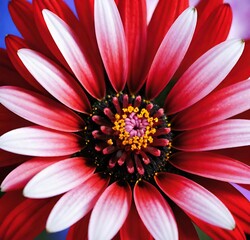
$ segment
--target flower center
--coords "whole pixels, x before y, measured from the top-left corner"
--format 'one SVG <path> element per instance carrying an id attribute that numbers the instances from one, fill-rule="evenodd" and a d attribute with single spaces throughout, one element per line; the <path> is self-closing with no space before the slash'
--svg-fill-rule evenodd
<path id="1" fill-rule="evenodd" d="M 87 137 L 85 152 L 93 158 L 94 158 L 97 171 L 109 175 L 114 180 L 124 180 L 134 182 L 142 178 L 149 180 L 154 176 L 156 172 L 162 171 L 166 168 L 171 148 L 171 130 L 163 109 L 153 103 L 141 98 L 141 96 L 130 96 L 122 93 L 111 96 L 109 95 L 104 101 L 96 102 L 93 106 L 93 111 L 87 122 L 85 133 Z"/>

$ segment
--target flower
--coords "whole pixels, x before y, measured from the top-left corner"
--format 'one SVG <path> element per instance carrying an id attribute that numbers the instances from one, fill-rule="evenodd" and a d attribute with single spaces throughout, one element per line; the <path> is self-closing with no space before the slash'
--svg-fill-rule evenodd
<path id="1" fill-rule="evenodd" d="M 250 177 L 248 153 L 250 142 L 249 99 L 250 91 L 249 42 L 237 39 L 227 40 L 232 18 L 230 6 L 216 1 L 210 4 L 203 0 L 196 8 L 188 7 L 188 1 L 159 1 L 150 21 L 147 26 L 146 2 L 129 0 L 120 1 L 106 0 L 85 1 L 75 0 L 79 21 L 63 1 L 34 0 L 32 4 L 25 1 L 15 0 L 8 5 L 12 16 L 24 39 L 13 36 L 6 36 L 7 55 L 5 50 L 1 50 L 3 68 L 6 82 L 0 89 L 0 97 L 5 120 L 0 141 L 3 158 L 2 165 L 19 164 L 3 180 L 1 187 L 6 194 L 0 199 L 0 207 L 4 210 L 1 217 L 0 235 L 2 239 L 32 239 L 46 226 L 47 231 L 54 232 L 70 227 L 67 239 L 81 239 L 87 237 L 91 239 L 197 239 L 194 223 L 214 239 L 244 239 L 245 233 L 249 233 L 249 202 L 230 183 L 237 183 L 249 188 Z"/>

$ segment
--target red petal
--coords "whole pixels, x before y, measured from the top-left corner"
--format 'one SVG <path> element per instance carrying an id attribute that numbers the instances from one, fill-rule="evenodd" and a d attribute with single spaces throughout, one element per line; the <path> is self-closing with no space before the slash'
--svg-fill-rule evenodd
<path id="1" fill-rule="evenodd" d="M 20 189 L 24 187 L 29 181 L 29 180 L 39 172 L 50 165 L 56 162 L 66 158 L 66 157 L 49 158 L 45 158 L 37 157 L 38 158 L 33 158 L 25 162 L 20 165 L 7 175 L 7 176 L 2 183 L 1 186 L 2 191 L 10 191 Z"/>
<path id="2" fill-rule="evenodd" d="M 90 240 L 97 239 L 101 240 L 102 239 L 110 239 L 115 236 L 115 235 L 119 230 L 125 221 L 130 209 L 132 193 L 129 185 L 127 184 L 122 186 L 115 182 L 108 187 L 101 196 L 98 200 L 92 212 L 90 219 L 88 236 Z"/>
<path id="3" fill-rule="evenodd" d="M 150 66 L 153 59 L 165 35 L 175 20 L 188 6 L 189 5 L 187 0 L 171 1 L 173 0 L 159 0 L 150 22 L 149 21 L 148 29 L 147 50 L 146 69 Z"/>
<path id="4" fill-rule="evenodd" d="M 9 57 L 12 63 L 15 68 L 24 79 L 32 86 L 36 89 L 37 89 L 41 92 L 45 92 L 43 88 L 41 86 L 34 78 L 29 72 L 24 65 L 17 55 L 17 51 L 21 48 L 29 48 L 29 46 L 20 38 L 15 36 L 9 35 L 5 38 L 6 44 L 6 46 Z"/>
<path id="5" fill-rule="evenodd" d="M 28 49 L 19 49 L 18 54 L 23 63 L 29 71 L 36 79 L 52 96 L 56 98 L 67 106 L 77 111 L 86 113 L 90 112 L 90 104 L 86 95 L 80 86 L 71 75 L 58 65 L 57 65 L 48 58 L 41 54 L 32 50 Z"/>
<path id="6" fill-rule="evenodd" d="M 3 150 L 25 155 L 38 156 L 48 157 L 53 156 L 63 156 L 75 153 L 82 149 L 81 143 L 81 139 L 78 135 L 56 131 L 49 130 L 45 128 L 37 126 L 33 126 L 29 127 L 25 127 L 16 129 L 8 132 L 1 136 L 0 141 L 0 145 Z"/>
<path id="7" fill-rule="evenodd" d="M 0 87 L 0 99 L 2 104 L 7 108 L 16 114 L 27 120 L 40 125 L 57 130 L 68 132 L 75 132 L 83 129 L 84 125 L 83 121 L 78 115 L 61 104 L 53 100 L 36 93 L 21 88 L 15 87 Z"/>
<path id="8" fill-rule="evenodd" d="M 203 54 L 210 49 L 220 43 L 226 40 L 231 26 L 232 18 L 232 11 L 230 5 L 226 4 L 221 4 L 213 10 L 204 23 L 200 25 L 203 20 L 199 18 L 198 19 L 197 27 L 194 36 L 187 53 L 178 71 L 174 77 L 178 78 L 187 70 L 189 66 Z M 199 12 L 198 10 L 198 16 L 201 16 Z M 212 1 L 215 2 L 217 1 Z"/>
<path id="9" fill-rule="evenodd" d="M 246 80 L 214 92 L 189 108 L 181 112 L 172 120 L 174 129 L 183 130 L 201 127 L 223 120 L 250 109 L 250 103 L 249 99 L 250 93 L 250 80 Z M 199 110 L 202 109 L 202 111 Z"/>
<path id="10" fill-rule="evenodd" d="M 95 174 L 89 178 L 77 187 L 64 194 L 60 199 L 55 205 L 52 210 L 47 221 L 46 225 L 46 229 L 50 232 L 55 232 L 60 231 L 69 227 L 75 223 L 83 217 L 92 209 L 100 195 L 104 191 L 108 184 L 109 180 L 101 177 L 97 174 Z"/>
<path id="11" fill-rule="evenodd" d="M 241 183 L 250 184 L 250 168 L 248 165 L 244 164 L 237 160 L 220 155 L 212 153 L 208 153 L 204 152 L 200 153 L 190 153 L 184 152 L 186 153 L 178 153 L 171 156 L 170 162 L 176 167 L 184 171 L 201 176 L 218 180 L 229 182 Z"/>
<path id="12" fill-rule="evenodd" d="M 210 192 L 196 183 L 182 176 L 174 174 L 168 173 L 159 173 L 155 178 L 157 184 L 165 194 L 169 197 L 181 208 L 186 212 L 202 220 L 214 225 L 227 229 L 232 229 L 236 226 L 233 218 L 230 212 L 220 200 Z"/>
<path id="13" fill-rule="evenodd" d="M 69 158 L 55 163 L 47 167 L 34 176 L 28 183 L 25 187 L 23 193 L 26 197 L 33 198 L 43 198 L 55 196 L 65 192 L 74 188 L 78 186 L 92 175 L 94 171 L 94 168 L 90 167 L 85 163 L 85 159 L 81 157 L 77 157 L 73 158 Z"/>
<path id="14" fill-rule="evenodd" d="M 165 102 L 165 108 L 167 114 L 172 114 L 184 109 L 192 105 L 200 100 L 218 86 L 220 82 L 224 79 L 234 66 L 240 57 L 243 51 L 244 47 L 244 42 L 241 40 L 229 40 L 218 45 L 211 49 L 203 55 L 194 63 L 191 66 L 182 76 L 174 86 L 171 90 Z"/>
<path id="15" fill-rule="evenodd" d="M 139 216 L 135 206 L 134 203 L 132 203 L 129 214 L 127 218 L 120 231 L 120 236 L 121 240 L 135 239 L 138 240 L 153 240 L 152 236 L 150 234 L 143 223 Z"/>
<path id="16" fill-rule="evenodd" d="M 55 199 L 34 200 L 30 199 L 26 199 L 20 204 L 10 212 L 10 213 L 4 220 L 0 227 L 0 236 L 4 239 L 34 239 L 44 228 L 46 219 L 51 209 L 55 202 Z"/>
<path id="17" fill-rule="evenodd" d="M 8 7 L 9 7 L 9 11 L 14 22 L 19 31 L 22 35 L 28 44 L 33 47 L 40 51 L 44 52 L 47 54 L 49 54 L 48 50 L 42 40 L 34 20 L 33 6 L 30 2 L 26 1 L 18 0 L 13 0 L 15 1 L 10 1 Z"/>
<path id="18" fill-rule="evenodd" d="M 174 216 L 170 207 L 159 191 L 155 187 L 149 183 L 145 181 L 140 181 L 135 185 L 134 190 L 134 197 L 136 208 L 140 217 L 148 230 L 155 239 L 165 239 L 178 240 L 178 231 Z"/>
<path id="19" fill-rule="evenodd" d="M 214 150 L 226 148 L 230 148 L 244 146 L 248 146 L 250 143 L 250 120 L 232 119 L 230 120 L 225 120 L 218 123 L 197 129 L 188 131 L 181 134 L 176 137 L 173 142 L 173 146 L 178 149 L 186 151 L 201 151 Z"/>
<path id="20" fill-rule="evenodd" d="M 192 8 L 189 8 L 181 14 L 173 24 L 165 36 L 156 54 L 148 74 L 148 77 L 146 85 L 146 94 L 148 99 L 152 99 L 158 96 L 159 94 L 165 87 L 172 77 L 175 72 L 179 66 L 188 48 L 192 38 L 195 28 L 197 18 L 197 14 L 196 10 Z"/>
<path id="21" fill-rule="evenodd" d="M 249 234 L 250 234 L 250 224 L 249 226 L 250 218 L 250 205 L 249 200 L 248 200 L 237 190 L 231 184 L 212 180 L 207 181 L 207 180 L 200 178 L 196 178 L 197 183 L 198 182 L 214 194 L 226 205 L 233 215 L 238 226 L 242 228 L 243 230 Z"/>
<path id="22" fill-rule="evenodd" d="M 146 14 L 147 16 L 146 8 L 146 4 L 145 0 L 138 1 L 130 0 L 124 0 L 119 2 L 118 6 L 123 24 L 125 32 L 127 42 L 128 50 L 128 60 L 129 64 L 128 77 L 128 82 L 127 82 L 130 92 L 135 93 L 139 91 L 142 86 L 144 82 L 144 78 L 141 76 L 142 72 L 144 59 L 145 55 L 146 45 L 146 35 L 147 29 Z"/>
<path id="23" fill-rule="evenodd" d="M 105 84 L 101 70 L 99 70 L 97 65 L 84 50 L 78 37 L 68 24 L 51 11 L 45 9 L 41 12 L 43 12 L 43 16 L 51 35 L 66 61 L 77 78 L 88 92 L 94 97 L 98 99 L 102 99 L 105 95 Z"/>
<path id="24" fill-rule="evenodd" d="M 120 16 L 117 8 L 113 0 L 105 0 L 107 1 L 100 0 L 96 0 L 94 9 L 95 23 L 95 28 L 97 40 L 98 45 L 100 52 L 107 74 L 112 85 L 114 89 L 118 92 L 122 91 L 125 85 L 127 79 L 128 69 L 128 56 L 126 40 L 124 30 Z"/>

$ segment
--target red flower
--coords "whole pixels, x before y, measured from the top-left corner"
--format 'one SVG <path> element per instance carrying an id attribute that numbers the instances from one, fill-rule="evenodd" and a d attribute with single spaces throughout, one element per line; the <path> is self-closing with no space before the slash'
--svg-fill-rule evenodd
<path id="1" fill-rule="evenodd" d="M 3 210 L 0 228 L 1 239 L 33 239 L 46 225 L 47 231 L 54 232 L 70 227 L 68 239 L 157 239 L 198 239 L 193 222 L 214 239 L 245 239 L 245 232 L 249 233 L 249 203 L 230 183 L 242 184 L 248 188 L 250 181 L 249 160 L 244 157 L 249 152 L 250 138 L 250 119 L 237 114 L 249 114 L 250 81 L 245 79 L 250 77 L 249 55 L 249 41 L 235 40 L 226 40 L 230 27 L 232 18 L 230 6 L 219 1 L 202 1 L 196 8 L 188 8 L 188 1 L 160 0 L 147 26 L 146 1 L 124 0 L 120 1 L 106 0 L 75 0 L 79 21 L 63 1 L 34 0 L 32 4 L 25 1 L 15 0 L 8 5 L 13 18 L 24 39 L 13 36 L 6 36 L 7 53 L 1 49 L 1 67 L 4 71 L 4 83 L 0 90 L 0 98 L 5 119 L 0 140 L 3 158 L 1 166 L 20 164 L 9 173 L 3 181 L 1 187 L 6 194 L 0 199 L 0 206 Z M 21 188 L 25 197 L 21 197 Z"/>

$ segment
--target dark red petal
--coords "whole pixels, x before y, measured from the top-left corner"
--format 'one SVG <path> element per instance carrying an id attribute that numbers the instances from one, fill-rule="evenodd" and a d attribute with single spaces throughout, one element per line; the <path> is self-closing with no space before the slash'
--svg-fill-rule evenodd
<path id="1" fill-rule="evenodd" d="M 153 59 L 155 54 L 163 39 L 165 35 L 175 20 L 181 13 L 183 11 L 188 7 L 188 0 L 181 0 L 177 1 L 167 0 L 159 0 L 150 22 L 148 26 L 147 52 L 146 66 L 146 70 L 148 66 L 149 67 Z"/>
<path id="2" fill-rule="evenodd" d="M 33 11 L 33 7 L 31 3 L 27 1 L 17 0 L 12 0 L 11 2 L 10 0 L 8 7 L 9 7 L 9 11 L 16 26 L 28 44 L 36 49 L 45 53 L 46 55 L 49 54 L 48 50 L 45 45 L 41 38 L 41 37 L 35 23 L 34 15 Z"/>
<path id="3" fill-rule="evenodd" d="M 17 51 L 22 48 L 29 48 L 29 47 L 24 40 L 18 37 L 10 35 L 8 35 L 5 39 L 6 43 L 7 51 L 10 59 L 13 65 L 22 77 L 32 86 L 41 92 L 46 92 L 41 86 L 29 72 L 24 65 L 17 55 Z"/>
<path id="4" fill-rule="evenodd" d="M 226 4 L 222 4 L 216 8 L 211 14 L 200 28 L 195 30 L 194 36 L 186 55 L 179 69 L 175 75 L 178 78 L 187 70 L 189 66 L 203 54 L 210 49 L 221 42 L 223 42 L 227 37 L 231 26 L 232 18 L 232 11 L 230 5 Z M 199 18 L 198 23 L 199 25 Z M 199 17 L 199 11 L 198 14 Z"/>
<path id="5" fill-rule="evenodd" d="M 129 214 L 125 222 L 120 230 L 120 236 L 121 240 L 135 239 L 138 240 L 153 240 L 152 236 L 150 234 L 140 218 L 137 211 L 135 206 L 134 203 L 132 203 Z"/>
<path id="6" fill-rule="evenodd" d="M 127 42 L 128 50 L 128 60 L 129 64 L 128 77 L 128 82 L 127 80 L 128 87 L 131 93 L 135 93 L 139 91 L 144 81 L 143 77 L 141 76 L 142 72 L 144 57 L 145 59 L 146 42 L 147 24 L 146 19 L 147 15 L 146 8 L 146 1 L 144 0 L 139 1 L 129 0 L 118 1 L 120 2 L 118 6 L 125 32 Z"/>

